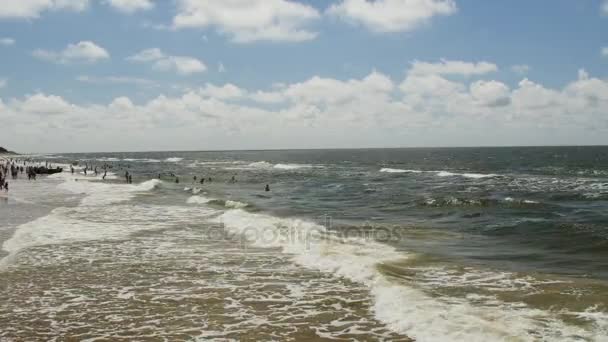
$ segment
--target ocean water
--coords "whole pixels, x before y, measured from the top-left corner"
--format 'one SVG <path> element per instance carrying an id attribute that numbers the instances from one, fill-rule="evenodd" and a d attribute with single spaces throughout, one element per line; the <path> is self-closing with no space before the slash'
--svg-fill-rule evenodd
<path id="1" fill-rule="evenodd" d="M 112 166 L 107 177 L 65 172 L 31 181 L 12 181 L 10 199 L 0 204 L 0 340 L 244 340 L 335 340 L 500 341 L 608 341 L 608 147 L 530 147 L 526 148 L 478 148 L 115 153 L 39 155 L 32 158 L 60 165 L 73 162 Z M 126 169 L 133 175 L 133 185 L 123 181 Z"/>

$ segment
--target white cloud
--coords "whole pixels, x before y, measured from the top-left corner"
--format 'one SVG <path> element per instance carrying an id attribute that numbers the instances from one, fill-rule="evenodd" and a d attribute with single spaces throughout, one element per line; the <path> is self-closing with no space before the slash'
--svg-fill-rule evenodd
<path id="1" fill-rule="evenodd" d="M 483 106 L 507 106 L 510 102 L 510 90 L 508 86 L 501 82 L 492 80 L 488 81 L 479 80 L 470 85 L 470 91 L 473 98 L 476 102 Z"/>
<path id="2" fill-rule="evenodd" d="M 199 93 L 204 96 L 218 99 L 223 100 L 239 98 L 245 96 L 246 92 L 242 89 L 230 83 L 224 85 L 220 87 L 208 83 L 204 88 L 200 89 Z"/>
<path id="3" fill-rule="evenodd" d="M 0 38 L 0 45 L 7 46 L 14 45 L 16 41 L 12 38 L 4 37 L 6 38 Z"/>
<path id="4" fill-rule="evenodd" d="M 27 98 L 22 101 L 15 100 L 12 104 L 11 102 L 12 107 L 21 112 L 31 114 L 57 114 L 69 112 L 74 106 L 70 104 L 61 97 L 53 95 L 46 95 L 43 93 L 38 93 L 27 97 Z"/>
<path id="5" fill-rule="evenodd" d="M 131 77 L 121 76 L 111 76 L 97 77 L 85 75 L 81 75 L 75 78 L 77 80 L 84 83 L 97 84 L 130 84 L 140 86 L 152 87 L 157 85 L 157 83 L 153 81 L 148 79 Z"/>
<path id="6" fill-rule="evenodd" d="M 601 13 L 604 15 L 608 15 L 608 0 L 605 0 L 601 6 Z"/>
<path id="7" fill-rule="evenodd" d="M 140 10 L 148 10 L 154 8 L 154 3 L 150 0 L 106 0 L 109 5 L 114 8 L 124 13 L 133 13 Z"/>
<path id="8" fill-rule="evenodd" d="M 154 68 L 158 70 L 175 72 L 181 75 L 186 75 L 203 72 L 207 70 L 206 65 L 201 61 L 193 57 L 181 56 L 175 56 L 167 55 L 158 48 L 152 48 L 143 50 L 134 55 L 127 58 L 129 61 L 141 63 L 150 63 Z"/>
<path id="9" fill-rule="evenodd" d="M 40 13 L 47 11 L 57 11 L 61 10 L 76 11 L 84 11 L 89 5 L 89 0 L 6 0 L 8 1 L 3 1 L 0 7 L 0 18 L 32 19 L 40 17 Z"/>
<path id="10" fill-rule="evenodd" d="M 601 55 L 605 57 L 608 57 L 608 47 L 603 47 L 601 50 Z"/>
<path id="11" fill-rule="evenodd" d="M 442 59 L 440 63 L 433 63 L 417 61 L 413 62 L 411 67 L 409 73 L 413 75 L 424 75 L 428 74 L 445 75 L 459 75 L 466 76 L 481 75 L 497 71 L 498 68 L 495 64 L 483 61 L 475 63 L 460 61 L 454 61 Z"/>
<path id="12" fill-rule="evenodd" d="M 294 102 L 313 104 L 334 104 L 347 102 L 359 97 L 363 94 L 367 94 L 373 96 L 383 96 L 392 91 L 394 87 L 392 80 L 386 76 L 377 72 L 373 72 L 369 75 L 361 80 L 354 79 L 346 81 L 341 81 L 329 78 L 323 78 L 316 76 L 304 82 L 292 84 L 283 90 L 284 96 Z"/>
<path id="13" fill-rule="evenodd" d="M 377 0 L 373 1 L 365 0 L 342 0 L 339 4 L 335 4 L 329 7 L 327 11 L 329 15 L 337 17 L 347 21 L 360 24 L 373 31 L 378 32 L 400 32 L 411 31 L 426 23 L 432 18 L 436 16 L 445 16 L 453 14 L 457 11 L 456 3 L 452 0 Z"/>
<path id="14" fill-rule="evenodd" d="M 8 137 L 25 143 L 37 136 L 54 136 L 44 148 L 59 150 L 117 150 L 126 145 L 133 149 L 192 148 L 199 146 L 201 135 L 205 136 L 210 148 L 243 148 L 416 145 L 451 145 L 460 143 L 495 145 L 497 136 L 508 137 L 501 144 L 550 143 L 589 143 L 594 131 L 598 133 L 596 142 L 604 142 L 608 128 L 608 83 L 580 69 L 579 76 L 562 88 L 551 88 L 525 78 L 512 88 L 495 79 L 450 81 L 437 73 L 408 73 L 403 80 L 394 80 L 376 70 L 363 77 L 344 80 L 314 76 L 300 82 L 273 86 L 266 89 L 246 89 L 234 84 L 206 84 L 203 88 L 187 90 L 177 96 L 160 95 L 148 101 L 137 103 L 125 96 L 120 96 L 106 104 L 73 104 L 61 97 L 41 93 L 6 102 L 0 101 L 0 115 L 20 136 L 29 138 L 16 139 L 17 133 Z M 52 121 L 40 119 L 40 115 L 54 115 Z M 37 149 L 40 145 L 32 144 L 28 149 Z M 95 141 L 95 136 L 103 136 L 103 140 Z M 555 132 L 568 132 L 560 136 Z"/>
<path id="15" fill-rule="evenodd" d="M 33 56 L 42 60 L 63 64 L 78 63 L 94 63 L 98 61 L 110 58 L 110 54 L 105 49 L 90 41 L 82 41 L 75 44 L 69 44 L 63 51 L 53 51 L 38 49 L 33 52 Z"/>
<path id="16" fill-rule="evenodd" d="M 520 64 L 518 65 L 513 65 L 511 68 L 512 71 L 518 74 L 523 75 L 527 74 L 529 72 L 530 68 L 528 65 L 524 64 Z"/>
<path id="17" fill-rule="evenodd" d="M 234 42 L 243 43 L 258 41 L 302 41 L 314 39 L 317 34 L 307 29 L 307 24 L 321 17 L 319 12 L 313 7 L 298 2 L 282 0 L 232 0 L 216 1 L 178 0 L 178 12 L 173 20 L 174 28 L 214 28 L 219 32 L 230 36 Z"/>

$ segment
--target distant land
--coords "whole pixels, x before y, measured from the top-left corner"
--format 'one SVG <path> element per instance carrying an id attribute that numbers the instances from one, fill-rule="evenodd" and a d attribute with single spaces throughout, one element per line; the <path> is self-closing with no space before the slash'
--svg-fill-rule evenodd
<path id="1" fill-rule="evenodd" d="M 3 147 L 0 146 L 0 154 L 15 154 L 17 153 L 8 150 Z"/>

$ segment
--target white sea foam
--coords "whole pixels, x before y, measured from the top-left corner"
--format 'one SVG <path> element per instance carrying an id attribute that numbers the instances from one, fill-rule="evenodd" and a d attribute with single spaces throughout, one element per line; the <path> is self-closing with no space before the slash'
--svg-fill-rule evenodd
<path id="1" fill-rule="evenodd" d="M 379 171 L 385 173 L 421 173 L 425 171 L 415 170 L 400 169 L 390 168 L 383 168 Z"/>
<path id="2" fill-rule="evenodd" d="M 260 162 L 255 162 L 248 164 L 248 167 L 257 168 L 269 168 L 273 166 L 271 163 L 264 161 L 258 161 Z"/>
<path id="3" fill-rule="evenodd" d="M 237 209 L 244 208 L 248 206 L 248 204 L 242 202 L 230 200 L 226 200 L 225 202 L 225 206 L 228 208 L 232 208 Z"/>
<path id="4" fill-rule="evenodd" d="M 12 237 L 3 244 L 3 249 L 11 254 L 28 247 L 53 244 L 62 244 L 80 241 L 121 239 L 135 232 L 171 227 L 180 222 L 189 222 L 194 219 L 214 214 L 215 210 L 205 207 L 196 208 L 176 206 L 138 206 L 124 205 L 102 206 L 82 204 L 74 208 L 62 207 L 54 209 L 50 214 L 19 226 Z M 162 217 L 162 220 L 153 219 L 158 217 Z"/>
<path id="5" fill-rule="evenodd" d="M 307 168 L 312 168 L 313 166 L 314 165 L 306 164 L 277 164 L 273 166 L 276 169 L 289 170 L 293 170 Z"/>
<path id="6" fill-rule="evenodd" d="M 67 181 L 58 185 L 62 189 L 67 190 L 73 193 L 86 195 L 80 202 L 84 205 L 105 205 L 129 200 L 137 194 L 142 192 L 146 192 L 151 190 L 158 186 L 162 181 L 154 179 L 136 185 L 128 184 L 116 184 L 97 182 L 89 182 L 85 180 L 76 181 L 78 180 Z"/>
<path id="7" fill-rule="evenodd" d="M 188 198 L 187 203 L 190 204 L 205 204 L 215 199 L 205 197 L 203 196 L 198 195 L 196 196 L 192 196 Z"/>
<path id="8" fill-rule="evenodd" d="M 598 341 L 607 336 L 605 331 L 590 331 L 566 324 L 553 312 L 531 308 L 522 303 L 508 303 L 489 297 L 486 302 L 480 302 L 481 297 L 437 297 L 429 294 L 423 289 L 416 288 L 408 283 L 390 280 L 378 270 L 378 265 L 409 259 L 412 255 L 396 250 L 392 247 L 369 240 L 353 239 L 340 239 L 325 233 L 324 227 L 300 219 L 283 219 L 267 215 L 250 213 L 240 210 L 230 210 L 215 219 L 222 223 L 227 230 L 241 234 L 253 245 L 261 247 L 281 247 L 284 252 L 292 255 L 295 262 L 301 265 L 346 278 L 368 286 L 374 299 L 374 312 L 377 318 L 386 323 L 391 329 L 408 335 L 419 341 L 465 341 L 528 340 L 535 339 L 559 341 L 567 341 L 576 336 Z M 522 279 L 512 279 L 500 273 L 474 275 L 469 273 L 458 276 L 438 270 L 427 276 L 427 286 L 460 282 L 475 282 L 475 286 L 504 286 L 506 290 L 514 286 L 521 286 Z"/>
<path id="9" fill-rule="evenodd" d="M 273 164 L 266 161 L 261 161 L 257 162 L 251 163 L 247 165 L 247 168 L 265 169 L 288 170 L 296 170 L 301 169 L 318 168 L 322 166 L 308 164 L 286 163 L 281 163 Z M 228 168 L 226 169 L 242 169 L 238 167 Z"/>
<path id="10" fill-rule="evenodd" d="M 173 157 L 171 158 L 167 158 L 166 157 L 165 162 L 172 162 L 176 163 L 181 161 L 184 159 L 182 158 L 177 157 Z"/>
<path id="11" fill-rule="evenodd" d="M 497 177 L 500 175 L 494 174 L 470 173 L 458 173 L 447 171 L 430 171 L 416 170 L 406 169 L 386 168 L 382 168 L 379 172 L 388 173 L 433 173 L 440 177 L 456 177 L 456 176 L 460 177 L 477 179 L 486 178 Z"/>

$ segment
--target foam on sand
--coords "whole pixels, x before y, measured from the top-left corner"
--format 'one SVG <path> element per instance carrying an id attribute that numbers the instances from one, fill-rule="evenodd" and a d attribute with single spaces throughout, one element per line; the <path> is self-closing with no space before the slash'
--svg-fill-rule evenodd
<path id="1" fill-rule="evenodd" d="M 2 248 L 11 254 L 0 262 L 0 268 L 7 264 L 13 254 L 28 247 L 96 240 L 114 240 L 124 238 L 137 231 L 154 230 L 171 227 L 180 222 L 190 222 L 190 220 L 214 214 L 216 211 L 210 208 L 196 208 L 176 206 L 166 206 L 98 205 L 92 206 L 82 205 L 73 208 L 65 207 L 56 208 L 47 215 L 19 226 L 12 237 L 3 243 Z M 152 217 L 162 217 L 164 220 L 151 220 Z"/>

